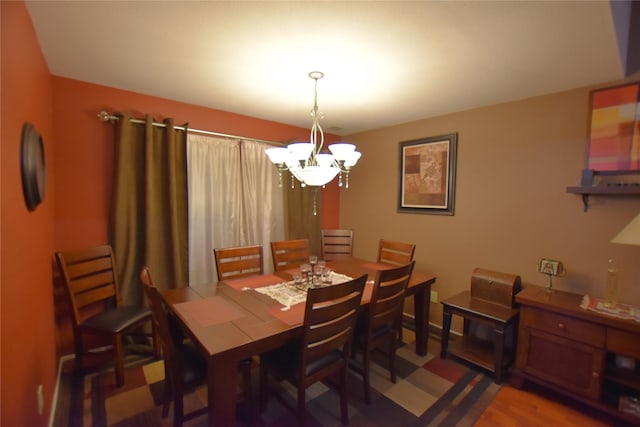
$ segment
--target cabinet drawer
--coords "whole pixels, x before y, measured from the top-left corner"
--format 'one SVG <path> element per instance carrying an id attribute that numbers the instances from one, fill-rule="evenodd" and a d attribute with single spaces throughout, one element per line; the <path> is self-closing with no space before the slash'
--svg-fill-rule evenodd
<path id="1" fill-rule="evenodd" d="M 599 325 L 558 314 L 524 307 L 521 311 L 521 321 L 523 321 L 525 326 L 542 330 L 548 333 L 560 336 L 597 347 L 604 348 L 606 334 L 604 326 Z"/>
<path id="2" fill-rule="evenodd" d="M 607 331 L 606 348 L 609 351 L 622 355 L 636 359 L 640 359 L 640 340 L 637 334 L 613 328 L 609 328 Z"/>

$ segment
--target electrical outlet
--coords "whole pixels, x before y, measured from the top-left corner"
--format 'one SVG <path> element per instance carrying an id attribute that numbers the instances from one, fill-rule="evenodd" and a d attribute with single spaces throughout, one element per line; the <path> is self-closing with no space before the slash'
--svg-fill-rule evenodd
<path id="1" fill-rule="evenodd" d="M 430 293 L 430 301 L 433 303 L 438 303 L 438 292 L 432 290 Z"/>
<path id="2" fill-rule="evenodd" d="M 44 385 L 40 384 L 37 389 L 37 399 L 38 415 L 42 415 L 43 413 L 44 405 L 43 386 Z"/>

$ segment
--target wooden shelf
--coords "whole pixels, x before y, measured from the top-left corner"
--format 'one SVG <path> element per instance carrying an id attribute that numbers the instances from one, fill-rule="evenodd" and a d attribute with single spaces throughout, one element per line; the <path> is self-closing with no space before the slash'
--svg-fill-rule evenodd
<path id="1" fill-rule="evenodd" d="M 640 393 L 640 376 L 636 374 L 634 370 L 610 367 L 608 367 L 605 372 L 605 379 L 610 381 L 624 386 L 628 388 L 636 390 Z"/>
<path id="2" fill-rule="evenodd" d="M 630 185 L 612 185 L 590 186 L 570 186 L 566 188 L 566 193 L 581 194 L 584 206 L 584 211 L 587 212 L 589 206 L 588 201 L 590 195 L 611 196 L 629 196 L 640 195 L 640 185 L 628 184 Z"/>
<path id="3" fill-rule="evenodd" d="M 482 367 L 491 372 L 495 372 L 494 357 L 494 343 L 490 341 L 485 340 L 469 335 L 465 335 L 461 337 L 457 337 L 449 342 L 448 353 L 466 361 Z M 514 358 L 513 354 L 506 349 L 503 359 L 503 367 L 507 367 L 512 362 Z"/>

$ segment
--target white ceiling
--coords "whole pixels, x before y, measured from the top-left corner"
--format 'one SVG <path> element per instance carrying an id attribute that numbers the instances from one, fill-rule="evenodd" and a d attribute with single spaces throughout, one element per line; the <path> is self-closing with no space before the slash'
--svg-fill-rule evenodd
<path id="1" fill-rule="evenodd" d="M 344 135 L 453 112 L 624 78 L 609 1 L 548 1 L 340 2 L 104 1 L 26 1 L 49 71 L 55 75 L 303 127 L 310 127 L 309 111 L 313 104 L 313 82 L 307 74 L 316 69 L 326 74 L 318 83 L 318 106 L 325 116 L 321 123 L 327 132 Z"/>

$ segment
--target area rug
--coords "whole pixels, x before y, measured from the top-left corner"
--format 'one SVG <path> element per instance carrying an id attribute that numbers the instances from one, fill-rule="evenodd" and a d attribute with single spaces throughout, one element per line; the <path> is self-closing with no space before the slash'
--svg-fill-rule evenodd
<path id="1" fill-rule="evenodd" d="M 428 355 L 424 357 L 416 356 L 414 343 L 401 343 L 397 353 L 397 383 L 390 382 L 388 371 L 381 364 L 373 363 L 371 377 L 372 389 L 372 402 L 369 406 L 364 403 L 361 377 L 355 373 L 349 375 L 349 405 L 350 427 L 367 426 L 472 426 L 500 389 L 486 373 L 451 359 L 439 359 L 439 342 L 430 338 Z M 147 357 L 136 356 L 128 358 L 124 387 L 115 388 L 113 372 L 109 370 L 82 377 L 69 373 L 63 374 L 53 426 L 92 427 L 172 426 L 171 410 L 168 418 L 161 418 L 161 401 L 164 373 L 163 362 Z M 338 394 L 322 382 L 307 388 L 307 426 L 340 427 Z M 289 408 L 295 407 L 296 390 L 287 383 L 275 384 L 281 399 L 270 399 L 266 411 L 250 424 L 263 427 L 296 426 L 296 416 Z M 186 411 L 206 405 L 206 388 L 201 388 L 185 397 Z M 207 426 L 207 416 L 187 422 L 184 426 Z M 246 414 L 238 413 L 239 425 L 248 425 Z M 253 377 L 256 397 L 258 372 L 256 367 Z"/>

